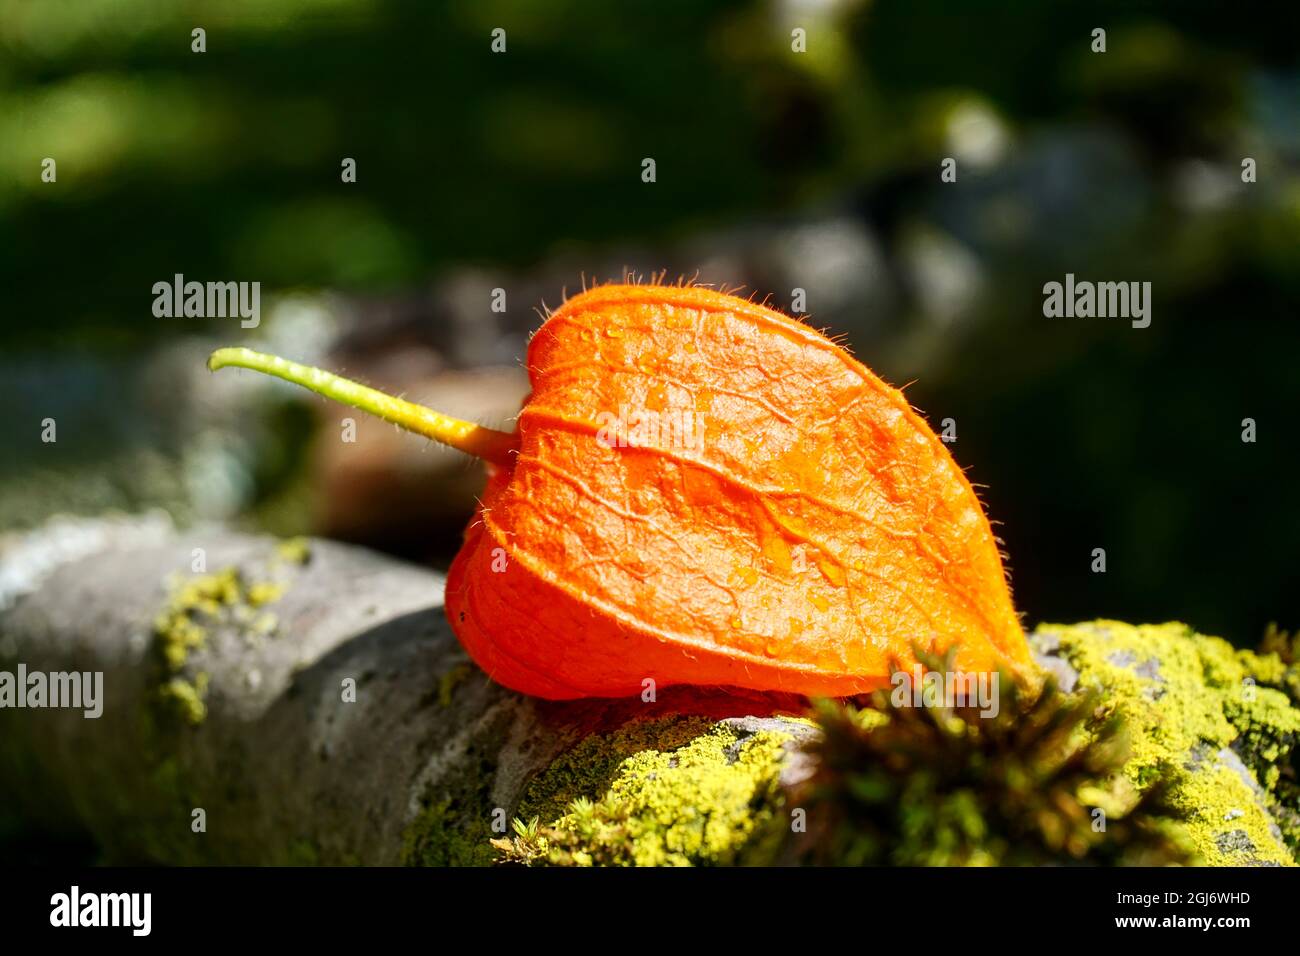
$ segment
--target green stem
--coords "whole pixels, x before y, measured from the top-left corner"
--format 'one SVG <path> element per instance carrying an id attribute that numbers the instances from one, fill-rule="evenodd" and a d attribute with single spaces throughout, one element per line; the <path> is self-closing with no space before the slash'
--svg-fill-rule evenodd
<path id="1" fill-rule="evenodd" d="M 518 449 L 518 436 L 450 417 L 425 407 L 392 396 L 323 370 L 244 348 L 223 348 L 213 352 L 207 364 L 212 372 L 225 367 L 242 367 L 285 380 L 414 432 L 508 469 L 514 463 L 510 454 Z"/>

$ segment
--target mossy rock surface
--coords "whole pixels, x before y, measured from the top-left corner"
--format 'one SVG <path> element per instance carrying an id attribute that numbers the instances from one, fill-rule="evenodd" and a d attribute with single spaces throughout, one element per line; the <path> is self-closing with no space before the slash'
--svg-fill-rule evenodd
<path id="1" fill-rule="evenodd" d="M 1299 830 L 1288 762 L 1300 734 L 1300 711 L 1286 693 L 1288 669 L 1275 655 L 1260 656 L 1177 624 L 1135 626 L 1113 621 L 1041 626 L 1029 639 L 1040 662 L 1066 690 L 1098 689 L 1103 710 L 1121 715 L 1132 749 L 1113 788 L 1136 794 L 1160 782 L 1199 864 L 1211 865 L 1294 865 Z M 810 724 L 793 717 L 708 719 L 696 715 L 632 721 L 618 729 L 583 737 L 525 784 L 511 835 L 491 841 L 496 853 L 474 853 L 475 861 L 576 865 L 715 865 L 757 863 L 773 860 L 775 827 L 788 829 L 788 786 L 804 776 L 806 758 L 797 744 L 816 732 Z"/>
<path id="2" fill-rule="evenodd" d="M 782 805 L 781 777 L 794 742 L 812 729 L 787 718 L 731 718 L 715 723 L 703 717 L 634 722 L 612 734 L 590 736 L 551 764 L 526 790 L 518 816 L 527 821 L 518 834 L 541 859 L 573 865 L 719 865 L 761 860 L 761 845 Z M 522 841 L 498 841 L 498 848 L 510 855 Z"/>
<path id="3" fill-rule="evenodd" d="M 1060 674 L 1063 684 L 1100 689 L 1103 702 L 1124 717 L 1134 748 L 1123 774 L 1141 790 L 1160 773 L 1166 774 L 1171 798 L 1203 862 L 1210 865 L 1293 865 L 1300 840 L 1294 792 L 1288 767 L 1300 733 L 1300 710 L 1285 692 L 1287 668 L 1275 654 L 1261 656 L 1176 623 L 1139 626 L 1105 620 L 1071 626 L 1043 625 L 1030 638 L 1039 660 Z"/>
<path id="4" fill-rule="evenodd" d="M 288 862 L 453 864 L 527 863 L 696 865 L 783 862 L 781 841 L 804 823 L 811 841 L 827 819 L 802 792 L 819 782 L 818 748 L 833 740 L 805 717 L 807 701 L 719 688 L 661 688 L 657 699 L 546 702 L 512 693 L 471 665 L 439 606 L 444 582 L 435 574 L 330 542 L 283 542 L 215 532 L 201 539 L 211 572 L 196 569 L 194 540 L 170 541 L 159 530 L 99 524 L 34 533 L 9 548 L 4 565 L 10 601 L 0 616 L 0 657 L 40 670 L 103 670 L 105 691 L 103 718 L 88 722 L 73 710 L 48 709 L 37 721 L 11 709 L 0 710 L 0 780 L 9 830 L 19 825 L 92 838 L 112 861 L 262 865 Z M 1293 754 L 1300 735 L 1300 643 L 1276 633 L 1267 653 L 1246 652 L 1177 624 L 1144 626 L 1098 621 L 1071 626 L 1043 625 L 1029 639 L 1045 671 L 1054 672 L 1076 714 L 1071 739 L 1100 747 L 1110 714 L 1122 719 L 1129 743 L 1071 777 L 1069 810 L 1104 811 L 1112 846 L 1122 831 L 1169 819 L 1204 864 L 1293 865 L 1300 840 L 1300 799 Z M 855 710 L 859 744 L 844 767 L 884 791 L 938 796 L 882 802 L 908 811 L 872 817 L 884 861 L 1015 863 L 1000 847 L 1028 848 L 1013 820 L 1032 819 L 998 793 L 1042 792 L 1020 736 L 974 721 L 961 730 L 976 746 L 938 747 L 924 711 L 892 712 Z M 1131 862 L 1126 854 L 1097 854 L 1048 839 L 1040 862 L 1055 862 L 1064 845 L 1075 862 Z M 928 819 L 952 822 L 967 842 L 954 854 L 916 826 Z M 881 758 L 891 740 L 914 748 L 900 763 Z M 198 839 L 190 819 L 201 806 L 211 829 Z M 985 774 L 980 749 L 1003 762 Z M 819 710 L 820 727 L 837 727 Z"/>

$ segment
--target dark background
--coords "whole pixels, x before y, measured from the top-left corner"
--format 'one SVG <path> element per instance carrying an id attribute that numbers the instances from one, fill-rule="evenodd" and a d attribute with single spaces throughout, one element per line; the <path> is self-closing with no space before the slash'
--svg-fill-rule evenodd
<path id="1" fill-rule="evenodd" d="M 753 291 L 788 309 L 794 287 L 806 288 L 811 323 L 844 336 L 858 358 L 906 392 L 932 423 L 957 421 L 956 460 L 967 468 L 1006 544 L 1017 603 L 1030 623 L 1109 616 L 1135 621 L 1176 620 L 1253 645 L 1268 622 L 1300 627 L 1295 375 L 1300 333 L 1300 63 L 1287 5 L 1201 3 L 701 2 L 291 0 L 0 2 L 0 525 L 13 534 L 56 515 L 164 510 L 180 525 L 215 520 L 281 533 L 320 532 L 441 564 L 455 551 L 480 475 L 461 459 L 361 420 L 357 445 L 338 442 L 340 409 L 249 375 L 209 377 L 202 360 L 213 345 L 244 343 L 327 365 L 493 425 L 506 421 L 526 389 L 519 363 L 537 308 L 590 281 L 662 271 Z M 262 326 L 245 332 L 234 319 L 155 319 L 151 286 L 179 272 L 198 280 L 262 282 Z M 1042 285 L 1069 272 L 1084 280 L 1153 282 L 1152 324 L 1042 316 Z M 341 158 L 357 159 L 358 183 L 340 183 Z M 940 183 L 940 161 L 958 159 L 958 182 Z M 492 28 L 507 29 L 507 54 L 490 52 Z M 43 157 L 57 159 L 58 183 L 40 182 Z M 790 30 L 807 29 L 807 54 L 791 52 Z M 1241 183 L 1241 159 L 1257 160 L 1258 183 Z M 44 417 L 58 421 L 58 443 L 39 441 Z M 207 29 L 207 53 L 190 52 L 193 27 Z M 1107 549 L 1107 573 L 1089 571 L 1095 547 Z M 1093 28 L 1107 29 L 1107 52 L 1090 52 Z M 642 158 L 657 160 L 657 183 L 641 182 Z M 495 287 L 507 290 L 508 312 L 489 311 Z M 1257 421 L 1258 442 L 1240 440 L 1245 417 Z"/>

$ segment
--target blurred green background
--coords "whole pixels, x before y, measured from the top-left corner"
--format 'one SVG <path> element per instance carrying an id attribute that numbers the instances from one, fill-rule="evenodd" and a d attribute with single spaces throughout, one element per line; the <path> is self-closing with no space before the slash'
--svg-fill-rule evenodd
<path id="1" fill-rule="evenodd" d="M 956 420 L 955 456 L 978 485 L 1008 551 L 1016 600 L 1030 622 L 1110 616 L 1137 621 L 1177 620 L 1253 645 L 1269 621 L 1300 626 L 1295 377 L 1300 332 L 1300 63 L 1282 7 L 1211 3 L 972 3 L 929 0 L 736 2 L 281 0 L 0 0 L 0 435 L 0 527 L 14 533 L 60 515 L 163 509 L 183 527 L 216 520 L 282 533 L 324 533 L 438 564 L 454 553 L 480 477 L 465 461 L 361 420 L 356 446 L 339 442 L 340 409 L 249 375 L 209 377 L 202 360 L 213 345 L 244 343 L 330 366 L 493 425 L 506 422 L 527 389 L 519 363 L 538 308 L 593 280 L 659 272 L 750 289 L 785 309 L 803 288 L 813 324 L 843 335 L 856 354 L 937 423 Z M 1153 282 L 1152 323 L 1042 317 L 1042 285 L 1069 272 L 1082 279 Z M 179 272 L 189 279 L 262 282 L 262 325 L 247 331 L 234 319 L 154 318 L 152 285 Z M 940 182 L 942 158 L 958 159 L 958 182 Z M 341 183 L 342 158 L 357 160 L 357 183 Z M 1257 161 L 1258 182 L 1241 183 L 1242 158 Z M 642 158 L 656 159 L 657 183 L 641 182 Z M 506 29 L 507 53 L 492 53 L 490 32 Z M 1107 573 L 1090 572 L 1096 547 L 1107 549 Z M 57 160 L 57 183 L 41 181 L 43 158 Z M 1090 51 L 1095 27 L 1108 31 L 1105 54 Z M 57 421 L 57 443 L 40 441 L 44 418 Z M 492 289 L 506 289 L 507 311 L 490 311 Z M 191 52 L 193 28 L 206 29 L 206 53 Z M 793 28 L 806 30 L 807 53 L 791 51 Z M 1258 442 L 1241 442 L 1246 417 L 1257 421 Z"/>

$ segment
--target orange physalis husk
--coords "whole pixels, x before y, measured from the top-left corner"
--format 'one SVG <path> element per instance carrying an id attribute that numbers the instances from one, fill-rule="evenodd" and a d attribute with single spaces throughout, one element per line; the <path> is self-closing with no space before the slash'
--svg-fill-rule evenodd
<path id="1" fill-rule="evenodd" d="M 533 385 L 513 436 L 455 421 L 323 373 L 241 350 L 222 350 L 211 365 L 243 365 L 285 377 L 490 460 L 487 486 L 448 576 L 445 607 L 453 628 L 471 657 L 497 682 L 529 694 L 552 699 L 630 696 L 650 685 L 720 685 L 812 695 L 847 696 L 888 686 L 892 666 L 911 664 L 914 647 L 954 652 L 957 671 L 1026 673 L 1031 660 L 989 524 L 969 483 L 946 449 L 904 398 L 833 342 L 804 324 L 749 301 L 699 287 L 610 285 L 574 296 L 548 318 L 531 340 L 526 363 Z"/>

